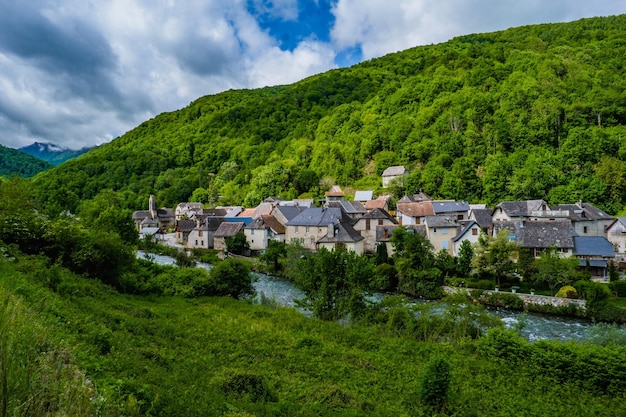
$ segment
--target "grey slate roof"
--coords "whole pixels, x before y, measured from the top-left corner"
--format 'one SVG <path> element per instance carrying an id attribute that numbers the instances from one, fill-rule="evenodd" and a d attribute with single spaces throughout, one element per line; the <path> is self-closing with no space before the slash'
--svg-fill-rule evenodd
<path id="1" fill-rule="evenodd" d="M 334 236 L 329 238 L 328 234 L 318 240 L 316 243 L 351 243 L 360 241 L 364 239 L 353 227 L 345 223 L 338 222 L 334 224 Z"/>
<path id="2" fill-rule="evenodd" d="M 192 220 L 179 220 L 178 222 L 177 220 L 176 230 L 182 232 L 189 232 L 195 228 L 196 224 L 196 222 Z"/>
<path id="3" fill-rule="evenodd" d="M 225 221 L 224 217 L 208 216 L 203 219 L 199 219 L 200 223 L 199 227 L 197 227 L 194 229 L 205 231 L 216 231 L 220 225 Z"/>
<path id="4" fill-rule="evenodd" d="M 375 208 L 360 218 L 363 219 L 373 219 L 377 220 L 380 219 L 385 220 L 385 219 L 397 224 L 397 220 L 386 211 L 384 209 L 376 208 Z"/>
<path id="5" fill-rule="evenodd" d="M 339 201 L 332 201 L 327 204 L 328 207 L 336 207 L 340 208 L 345 212 L 350 215 L 355 214 L 365 214 L 367 211 L 364 206 L 360 202 L 356 201 L 351 201 L 341 200 Z"/>
<path id="6" fill-rule="evenodd" d="M 473 209 L 470 216 L 474 218 L 477 224 L 483 229 L 487 229 L 492 227 L 493 218 L 492 217 L 492 209 Z"/>
<path id="7" fill-rule="evenodd" d="M 582 203 L 580 202 L 575 204 L 561 204 L 556 206 L 557 209 L 569 211 L 569 218 L 573 221 L 600 220 L 614 219 L 613 217 L 592 205 L 587 203 Z"/>
<path id="8" fill-rule="evenodd" d="M 366 190 L 364 191 L 356 191 L 354 197 L 354 201 L 365 202 L 373 199 L 373 190 Z"/>
<path id="9" fill-rule="evenodd" d="M 547 203 L 543 200 L 525 200 L 521 201 L 507 201 L 497 204 L 494 210 L 497 208 L 501 208 L 505 212 L 511 217 L 529 216 L 532 211 L 537 211 L 542 210 L 543 205 L 547 207 Z"/>
<path id="10" fill-rule="evenodd" d="M 576 236 L 573 238 L 574 244 L 574 250 L 573 254 L 576 256 L 588 256 L 615 257 L 615 250 L 613 244 L 603 237 L 587 236 Z"/>
<path id="11" fill-rule="evenodd" d="M 299 206 L 279 206 L 274 209 L 279 211 L 286 219 L 291 220 L 303 212 L 305 209 Z"/>
<path id="12" fill-rule="evenodd" d="M 326 226 L 331 223 L 334 223 L 345 218 L 341 208 L 329 207 L 327 208 L 309 208 L 304 211 L 289 221 L 286 225 L 289 226 Z"/>
<path id="13" fill-rule="evenodd" d="M 424 222 L 427 227 L 446 227 L 453 228 L 460 227 L 459 223 L 454 219 L 452 219 L 446 216 L 426 216 Z"/>
<path id="14" fill-rule="evenodd" d="M 376 242 L 384 242 L 389 241 L 391 237 L 394 230 L 399 227 L 404 227 L 408 230 L 412 230 L 416 233 L 420 233 L 426 236 L 426 229 L 425 225 L 419 224 L 421 225 L 410 225 L 406 226 L 396 225 L 384 225 L 376 227 Z"/>
<path id="15" fill-rule="evenodd" d="M 573 237 L 575 234 L 570 221 L 556 220 L 558 221 L 534 221 L 514 222 L 504 221 L 494 223 L 494 236 L 503 229 L 507 229 L 514 241 L 527 248 L 547 248 L 551 247 L 562 248 L 574 248 L 574 242 Z"/>
<path id="16" fill-rule="evenodd" d="M 473 220 L 470 220 L 470 221 L 466 223 L 456 236 L 451 241 L 456 242 L 462 238 L 474 225 L 478 225 L 478 223 Z"/>
<path id="17" fill-rule="evenodd" d="M 463 212 L 468 213 L 470 208 L 468 202 L 444 201 L 433 201 L 432 204 L 435 214 L 443 214 L 455 212 Z"/>

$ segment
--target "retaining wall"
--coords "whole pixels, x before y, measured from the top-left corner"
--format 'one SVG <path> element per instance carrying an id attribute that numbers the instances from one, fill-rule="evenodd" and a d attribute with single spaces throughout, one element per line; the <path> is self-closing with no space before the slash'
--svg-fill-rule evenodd
<path id="1" fill-rule="evenodd" d="M 534 305 L 550 305 L 556 307 L 564 307 L 573 304 L 578 308 L 584 310 L 586 307 L 586 300 L 561 298 L 541 295 L 534 295 L 522 293 L 509 293 L 516 295 L 523 301 L 525 305 L 533 304 Z M 472 289 L 470 288 L 444 287 L 444 290 L 448 293 L 452 293 L 465 290 L 469 294 Z M 490 290 L 485 290 L 484 293 L 487 294 L 496 293 L 496 291 Z"/>

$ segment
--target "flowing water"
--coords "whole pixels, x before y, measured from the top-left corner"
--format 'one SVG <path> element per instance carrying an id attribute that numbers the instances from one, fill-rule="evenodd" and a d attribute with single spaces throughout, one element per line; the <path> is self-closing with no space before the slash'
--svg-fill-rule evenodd
<path id="1" fill-rule="evenodd" d="M 519 333 L 529 341 L 546 340 L 559 340 L 563 341 L 574 340 L 583 340 L 587 338 L 587 334 L 594 324 L 589 321 L 580 319 L 514 311 L 501 309 L 487 311 L 501 319 L 507 328 L 518 329 Z M 278 305 L 297 308 L 297 304 L 295 300 L 304 298 L 304 294 L 287 280 L 259 273 L 254 273 L 256 280 L 254 286 L 257 293 L 257 300 L 262 293 L 265 298 L 273 301 Z M 171 265 L 176 263 L 174 258 L 160 255 L 150 254 L 149 257 L 154 263 Z M 210 271 L 212 265 L 199 262 L 197 266 Z M 137 256 L 142 258 L 146 256 L 145 252 L 139 251 Z M 412 300 L 417 303 L 425 303 L 429 301 Z M 300 309 L 303 313 L 308 314 L 305 310 Z"/>

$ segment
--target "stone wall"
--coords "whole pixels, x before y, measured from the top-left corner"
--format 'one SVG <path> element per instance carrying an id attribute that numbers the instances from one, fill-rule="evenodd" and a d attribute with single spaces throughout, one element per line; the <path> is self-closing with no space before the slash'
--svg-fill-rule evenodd
<path id="1" fill-rule="evenodd" d="M 586 300 L 561 298 L 541 295 L 534 295 L 522 293 L 513 293 L 523 301 L 525 306 L 530 304 L 537 305 L 550 305 L 556 307 L 564 307 L 573 304 L 578 308 L 584 310 L 586 306 Z M 452 293 L 465 290 L 468 293 L 473 290 L 469 288 L 444 287 L 444 290 L 448 293 Z M 484 294 L 490 294 L 496 292 L 491 290 L 485 290 Z"/>

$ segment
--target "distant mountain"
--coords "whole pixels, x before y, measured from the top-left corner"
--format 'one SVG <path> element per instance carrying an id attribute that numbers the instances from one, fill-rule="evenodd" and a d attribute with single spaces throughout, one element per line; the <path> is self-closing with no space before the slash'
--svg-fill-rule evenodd
<path id="1" fill-rule="evenodd" d="M 59 165 L 68 160 L 76 157 L 88 151 L 91 148 L 83 148 L 79 150 L 73 150 L 50 143 L 42 143 L 36 142 L 28 146 L 20 148 L 18 150 L 50 163 L 55 166 Z"/>
<path id="2" fill-rule="evenodd" d="M 17 175 L 23 177 L 30 177 L 35 175 L 40 172 L 44 171 L 53 167 L 50 163 L 15 149 L 6 147 L 0 145 L 0 176 L 4 176 L 8 177 L 13 175 Z"/>

